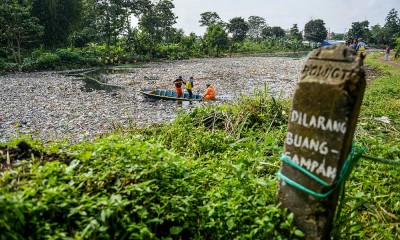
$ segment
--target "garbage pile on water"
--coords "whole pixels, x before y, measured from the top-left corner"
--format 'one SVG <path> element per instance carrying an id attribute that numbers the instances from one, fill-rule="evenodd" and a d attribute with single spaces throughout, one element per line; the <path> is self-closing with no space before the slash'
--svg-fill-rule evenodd
<path id="1" fill-rule="evenodd" d="M 85 87 L 85 82 L 61 72 L 16 73 L 0 77 L 0 142 L 6 142 L 21 134 L 48 141 L 63 139 L 73 142 L 93 139 L 100 134 L 108 132 L 119 126 L 144 126 L 162 122 L 170 122 L 180 110 L 186 111 L 204 104 L 221 104 L 227 102 L 220 100 L 213 102 L 159 101 L 149 101 L 139 93 L 139 89 L 174 89 L 172 81 L 181 75 L 186 81 L 190 76 L 194 76 L 194 93 L 203 93 L 208 82 L 215 88 L 217 95 L 220 99 L 232 99 L 244 95 L 253 95 L 256 89 L 263 90 L 266 83 L 271 95 L 275 97 L 288 97 L 293 91 L 305 59 L 249 57 L 240 57 L 236 58 L 224 58 L 202 59 L 147 64 L 144 68 L 135 68 L 127 69 L 125 73 L 119 73 L 104 75 L 102 81 L 112 85 L 124 86 L 110 91 L 102 90 L 88 91 Z"/>
<path id="2" fill-rule="evenodd" d="M 203 93 L 208 82 L 214 86 L 219 96 L 230 95 L 228 96 L 253 95 L 255 87 L 264 89 L 264 83 L 267 83 L 269 92 L 275 96 L 282 94 L 283 98 L 289 96 L 293 91 L 294 87 L 294 83 L 297 79 L 305 59 L 277 58 L 249 57 L 242 57 L 240 58 L 222 58 L 204 59 L 188 60 L 164 63 L 152 63 L 141 69 L 136 69 L 123 74 L 123 78 L 117 74 L 107 77 L 107 84 L 131 86 L 137 89 L 145 87 L 150 88 L 173 89 L 172 81 L 181 75 L 185 81 L 192 75 L 195 80 L 195 87 L 194 92 Z"/>

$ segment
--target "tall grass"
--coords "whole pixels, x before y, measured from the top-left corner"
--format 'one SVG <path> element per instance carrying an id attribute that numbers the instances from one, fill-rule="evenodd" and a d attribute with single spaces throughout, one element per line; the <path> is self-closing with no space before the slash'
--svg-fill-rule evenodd
<path id="1" fill-rule="evenodd" d="M 340 239 L 400 239 L 400 202 L 399 167 L 369 161 L 363 159 L 354 171 L 346 189 L 346 198 L 343 206 L 345 210 L 338 221 L 335 236 Z M 400 69 L 376 60 L 380 53 L 367 56 L 366 64 L 379 69 L 382 73 L 382 76 L 370 82 L 367 88 L 361 109 L 355 139 L 358 146 L 366 148 L 366 155 L 400 161 L 400 131 L 399 127 L 400 121 Z M 383 122 L 381 117 L 387 117 L 391 123 Z"/>
<path id="2" fill-rule="evenodd" d="M 37 239 L 46 238 L 81 239 L 264 239 L 294 239 L 303 235 L 293 224 L 293 215 L 276 205 L 275 196 L 277 181 L 275 176 L 279 163 L 277 157 L 281 149 L 286 118 L 282 112 L 288 108 L 282 103 L 260 92 L 256 98 L 245 98 L 234 105 L 196 109 L 188 114 L 181 114 L 172 124 L 144 129 L 128 129 L 94 141 L 71 145 L 65 143 L 44 147 L 39 143 L 28 142 L 34 148 L 25 147 L 25 157 L 20 157 L 23 150 L 18 147 L 16 142 L 0 147 L 2 164 L 11 159 L 14 164 L 11 171 L 0 172 L 0 239 Z M 58 160 L 49 160 L 50 156 L 57 156 Z"/>

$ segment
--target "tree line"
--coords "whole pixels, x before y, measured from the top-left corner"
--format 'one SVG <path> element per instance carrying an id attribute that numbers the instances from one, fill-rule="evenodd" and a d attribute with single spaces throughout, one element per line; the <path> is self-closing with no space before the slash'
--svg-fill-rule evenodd
<path id="1" fill-rule="evenodd" d="M 171 59 L 183 59 L 191 57 L 219 56 L 225 54 L 252 52 L 296 51 L 309 49 L 303 44 L 303 40 L 317 43 L 327 39 L 327 30 L 322 19 L 311 20 L 305 24 L 303 32 L 295 23 L 291 29 L 286 30 L 278 26 L 269 26 L 263 17 L 251 16 L 247 19 L 236 16 L 225 23 L 216 12 L 205 12 L 200 15 L 199 25 L 207 27 L 205 33 L 199 37 L 192 33 L 186 35 L 183 30 L 174 27 L 178 17 L 173 13 L 174 5 L 172 0 L 29 0 L 3 0 L 0 4 L 0 69 L 16 70 L 49 69 L 68 66 L 96 65 L 148 61 L 156 58 Z M 400 21 L 396 10 L 392 9 L 388 15 L 384 26 L 375 25 L 369 28 L 369 21 L 354 22 L 350 30 L 342 36 L 333 32 L 331 37 L 362 37 L 370 43 L 385 44 L 394 42 L 400 31 Z M 132 16 L 139 20 L 137 26 L 132 26 Z"/>

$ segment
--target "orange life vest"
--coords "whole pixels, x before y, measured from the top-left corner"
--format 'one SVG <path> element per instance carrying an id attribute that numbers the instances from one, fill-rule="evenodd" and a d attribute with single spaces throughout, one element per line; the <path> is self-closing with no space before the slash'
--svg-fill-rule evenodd
<path id="1" fill-rule="evenodd" d="M 215 91 L 210 85 L 206 90 L 205 94 L 204 94 L 203 98 L 207 100 L 211 100 L 215 99 L 216 96 Z"/>

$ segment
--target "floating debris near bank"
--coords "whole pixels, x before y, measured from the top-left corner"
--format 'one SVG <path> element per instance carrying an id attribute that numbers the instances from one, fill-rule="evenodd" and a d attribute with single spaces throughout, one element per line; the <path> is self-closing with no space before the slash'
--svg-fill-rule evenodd
<path id="1" fill-rule="evenodd" d="M 49 72 L 19 73 L 0 76 L 0 107 L 0 142 L 5 142 L 20 134 L 29 134 L 33 137 L 48 141 L 63 139 L 73 142 L 93 139 L 100 134 L 108 132 L 119 126 L 143 126 L 172 121 L 180 110 L 186 111 L 204 104 L 223 104 L 242 95 L 250 96 L 254 94 L 256 89 L 263 90 L 266 83 L 269 93 L 276 97 L 289 97 L 293 92 L 298 77 L 305 60 L 280 57 L 238 57 L 236 58 L 224 58 L 202 59 L 146 64 L 147 67 L 100 72 L 96 69 L 67 72 Z M 182 76 L 185 81 L 194 76 L 194 94 L 202 94 L 206 88 L 206 84 L 211 84 L 216 91 L 217 97 L 222 100 L 205 103 L 201 101 L 197 102 L 172 102 L 160 100 L 156 101 L 147 100 L 139 91 L 143 89 L 167 89 L 174 90 L 173 82 L 178 76 Z"/>

